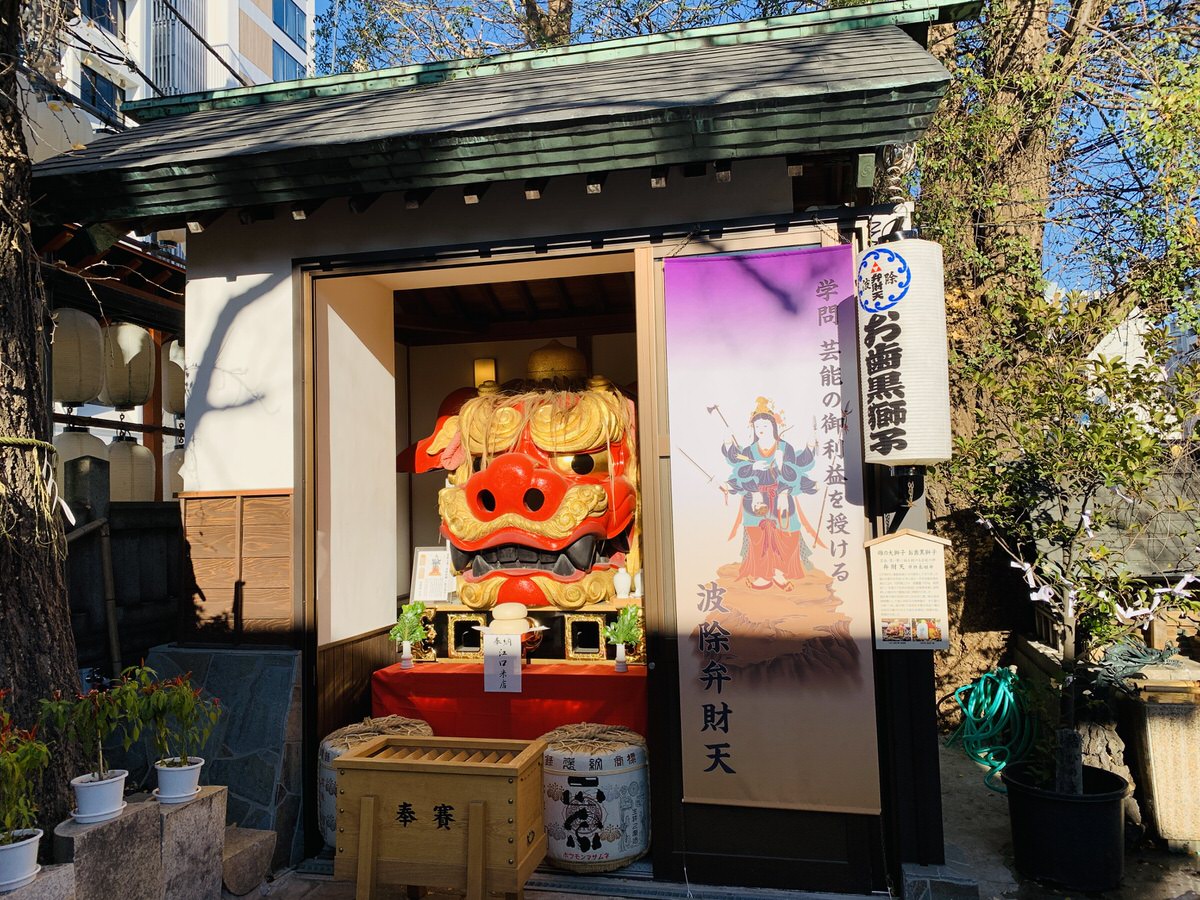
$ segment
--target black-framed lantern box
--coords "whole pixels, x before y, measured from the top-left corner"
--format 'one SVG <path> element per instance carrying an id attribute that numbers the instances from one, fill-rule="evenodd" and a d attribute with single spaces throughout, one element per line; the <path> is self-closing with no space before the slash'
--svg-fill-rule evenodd
<path id="1" fill-rule="evenodd" d="M 542 771 L 546 742 L 403 736 L 383 736 L 351 750 L 337 760 L 338 839 L 334 873 L 337 879 L 356 881 L 358 900 L 372 900 L 380 886 L 443 887 L 466 892 L 467 900 L 482 900 L 491 892 L 502 892 L 509 898 L 521 897 L 524 883 L 546 854 L 547 838 L 543 824 Z"/>
<path id="2" fill-rule="evenodd" d="M 621 610 L 629 605 L 637 605 L 640 622 L 645 620 L 640 598 L 588 605 L 575 611 L 548 607 L 529 609 L 529 617 L 545 629 L 538 644 L 527 651 L 526 662 L 533 665 L 549 663 L 615 663 L 617 656 L 616 646 L 606 641 L 604 628 L 615 623 Z M 428 604 L 423 617 L 429 637 L 421 644 L 413 646 L 413 656 L 416 663 L 483 661 L 481 630 L 488 625 L 489 611 L 473 609 L 460 603 Z M 629 665 L 645 665 L 645 640 L 644 634 L 638 643 L 627 648 L 626 660 Z"/>

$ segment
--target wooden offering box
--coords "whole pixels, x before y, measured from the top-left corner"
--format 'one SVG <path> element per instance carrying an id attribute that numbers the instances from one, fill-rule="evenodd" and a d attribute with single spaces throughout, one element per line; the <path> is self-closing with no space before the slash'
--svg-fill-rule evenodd
<path id="1" fill-rule="evenodd" d="M 335 878 L 357 881 L 357 900 L 377 898 L 376 885 L 409 886 L 409 896 L 418 896 L 417 887 L 444 887 L 466 892 L 467 900 L 483 900 L 489 892 L 502 892 L 513 898 L 522 897 L 524 883 L 545 855 L 548 840 L 543 827 L 542 770 L 545 741 L 530 741 L 402 736 L 382 736 L 350 750 L 335 761 L 338 788 Z"/>

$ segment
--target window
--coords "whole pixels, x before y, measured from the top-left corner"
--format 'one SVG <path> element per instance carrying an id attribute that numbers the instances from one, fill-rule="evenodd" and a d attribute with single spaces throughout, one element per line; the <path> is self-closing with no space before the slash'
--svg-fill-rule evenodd
<path id="1" fill-rule="evenodd" d="M 125 39 L 125 0 L 80 0 L 80 9 L 82 16 L 91 21 L 96 25 L 122 39 Z"/>
<path id="2" fill-rule="evenodd" d="M 273 42 L 273 81 L 286 81 L 304 78 L 306 74 L 304 66 L 292 56 L 281 46 L 277 42 Z"/>
<path id="3" fill-rule="evenodd" d="M 291 0 L 273 0 L 273 22 L 302 49 L 306 49 L 306 14 Z"/>
<path id="4" fill-rule="evenodd" d="M 111 80 L 85 65 L 82 69 L 81 80 L 81 100 L 97 109 L 106 116 L 119 121 L 120 109 L 126 98 L 124 89 L 120 88 Z"/>

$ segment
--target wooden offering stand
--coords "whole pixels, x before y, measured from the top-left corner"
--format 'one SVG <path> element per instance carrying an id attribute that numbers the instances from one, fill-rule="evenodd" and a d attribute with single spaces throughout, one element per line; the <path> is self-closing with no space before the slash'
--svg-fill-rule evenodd
<path id="1" fill-rule="evenodd" d="M 508 900 L 521 900 L 525 882 L 544 857 L 548 841 L 543 826 L 542 771 L 545 742 L 529 741 L 401 736 L 382 736 L 357 747 L 337 759 L 337 844 L 335 878 L 356 881 L 358 900 L 376 899 L 378 885 L 407 886 L 409 897 L 420 897 L 422 887 L 443 887 L 466 892 L 467 900 L 484 900 L 489 892 L 503 892 Z"/>

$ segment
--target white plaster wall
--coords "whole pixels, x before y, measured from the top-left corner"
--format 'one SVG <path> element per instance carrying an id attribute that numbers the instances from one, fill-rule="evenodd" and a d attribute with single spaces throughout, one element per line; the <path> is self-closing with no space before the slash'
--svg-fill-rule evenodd
<path id="1" fill-rule="evenodd" d="M 410 588 L 413 539 L 411 527 L 412 518 L 410 508 L 411 476 L 406 473 L 396 473 L 396 501 L 397 507 L 396 540 L 397 571 L 396 596 L 407 594 Z M 404 345 L 395 344 L 395 420 L 397 453 L 410 444 L 408 364 L 409 349 Z"/>
<path id="2" fill-rule="evenodd" d="M 395 394 L 396 351 L 394 342 L 391 292 L 359 279 L 319 279 L 314 282 L 316 358 L 316 550 L 318 643 L 323 645 L 389 624 L 395 620 L 397 575 L 397 528 Z"/>
<path id="3" fill-rule="evenodd" d="M 299 309 L 294 297 L 289 261 L 279 260 L 280 271 L 249 271 L 239 276 L 209 275 L 204 266 L 190 266 L 185 313 L 186 355 L 189 385 L 186 401 L 186 460 L 183 474 L 188 491 L 228 491 L 292 487 L 296 424 L 294 378 L 294 325 Z"/>

